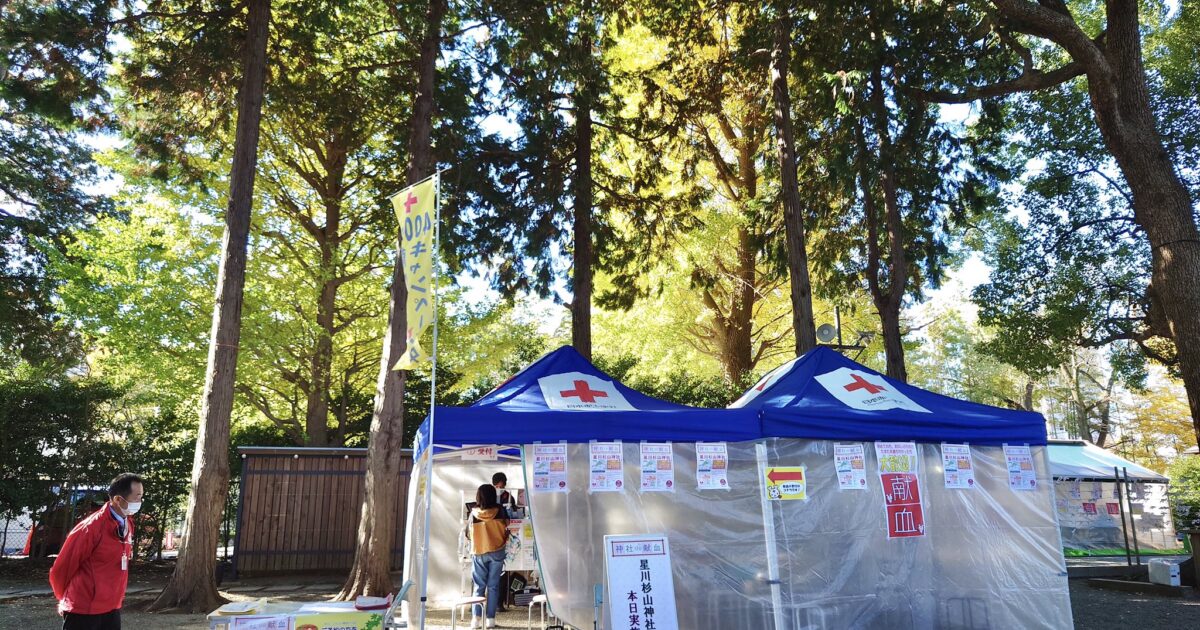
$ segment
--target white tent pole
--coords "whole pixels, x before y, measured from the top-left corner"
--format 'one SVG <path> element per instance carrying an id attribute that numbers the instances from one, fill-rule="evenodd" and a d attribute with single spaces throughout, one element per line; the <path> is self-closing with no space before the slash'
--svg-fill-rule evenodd
<path id="1" fill-rule="evenodd" d="M 440 170 L 434 176 L 435 198 L 435 208 L 433 260 L 433 341 L 430 394 L 428 463 L 425 490 L 425 513 L 423 555 L 420 596 L 421 610 L 421 617 L 420 629 L 425 630 L 427 612 L 429 559 L 430 552 L 429 545 L 430 514 L 432 507 L 433 465 L 435 445 L 436 374 L 438 347 L 438 278 L 440 235 Z"/>
<path id="2" fill-rule="evenodd" d="M 773 502 L 768 498 L 766 482 L 766 475 L 768 464 L 766 446 L 765 442 L 755 444 L 759 471 L 760 495 L 762 506 L 762 513 L 768 568 L 768 581 L 771 589 L 772 605 L 776 630 L 786 630 L 779 573 L 779 566 L 775 527 L 774 523 Z"/>

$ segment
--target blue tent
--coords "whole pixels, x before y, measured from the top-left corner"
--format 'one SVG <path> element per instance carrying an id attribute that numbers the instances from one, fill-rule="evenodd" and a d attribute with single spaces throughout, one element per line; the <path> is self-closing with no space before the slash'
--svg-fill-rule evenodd
<path id="1" fill-rule="evenodd" d="M 1047 441 L 1044 417 L 1034 412 L 1005 409 L 943 396 L 887 377 L 826 347 L 819 347 L 769 373 L 732 405 L 737 408 L 760 410 L 763 436 L 825 440 L 874 441 L 964 442 L 980 445 L 1019 444 L 1044 445 Z"/>
<path id="2" fill-rule="evenodd" d="M 668 402 L 648 396 L 625 386 L 597 368 L 570 346 L 564 346 L 544 356 L 468 407 L 436 407 L 434 441 L 437 445 L 456 447 L 466 444 L 530 444 L 536 442 L 587 442 L 591 440 L 660 441 L 735 441 L 754 440 L 761 436 L 757 411 L 752 409 L 702 409 Z M 416 456 L 420 455 L 429 443 L 430 421 L 427 417 L 417 432 Z"/>

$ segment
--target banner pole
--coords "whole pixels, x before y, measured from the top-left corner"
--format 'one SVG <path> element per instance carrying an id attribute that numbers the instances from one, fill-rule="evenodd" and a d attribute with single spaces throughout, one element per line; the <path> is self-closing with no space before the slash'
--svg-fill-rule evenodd
<path id="1" fill-rule="evenodd" d="M 440 181 L 441 170 L 433 174 L 435 193 L 434 214 L 433 279 L 432 287 L 433 297 L 433 342 L 430 383 L 429 443 L 426 449 L 428 457 L 424 501 L 425 510 L 423 535 L 424 539 L 421 584 L 421 619 L 420 628 L 424 630 L 426 626 L 428 591 L 428 579 L 430 555 L 429 547 L 431 503 L 433 480 L 433 464 L 435 452 L 435 425 L 437 364 L 438 348 L 438 288 L 440 233 L 440 204 L 441 200 Z"/>

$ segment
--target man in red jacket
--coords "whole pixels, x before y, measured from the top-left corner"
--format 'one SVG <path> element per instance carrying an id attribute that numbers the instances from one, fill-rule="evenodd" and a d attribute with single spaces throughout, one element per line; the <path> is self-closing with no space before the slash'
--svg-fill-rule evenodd
<path id="1" fill-rule="evenodd" d="M 132 473 L 122 473 L 111 482 L 108 493 L 110 499 L 103 507 L 77 524 L 68 535 L 51 569 L 49 577 L 55 596 L 59 600 L 58 609 L 64 620 L 63 630 L 120 630 L 120 612 L 128 580 L 128 566 L 132 558 L 133 516 L 141 508 L 143 485 L 140 477 Z"/>

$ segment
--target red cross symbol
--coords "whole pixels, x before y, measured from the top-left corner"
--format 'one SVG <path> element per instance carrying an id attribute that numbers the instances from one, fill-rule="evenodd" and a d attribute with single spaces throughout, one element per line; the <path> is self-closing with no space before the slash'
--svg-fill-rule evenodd
<path id="1" fill-rule="evenodd" d="M 585 380 L 574 380 L 573 382 L 575 389 L 571 390 L 560 391 L 560 396 L 564 397 L 576 397 L 585 403 L 595 403 L 597 397 L 608 397 L 607 393 L 603 391 L 591 390 Z"/>
<path id="2" fill-rule="evenodd" d="M 853 377 L 854 382 L 843 387 L 850 392 L 862 389 L 866 389 L 867 393 L 873 395 L 885 390 L 885 387 L 871 383 L 867 381 L 855 373 Z"/>
<path id="3" fill-rule="evenodd" d="M 411 212 L 411 207 L 419 202 L 418 198 L 409 192 L 406 199 L 404 203 L 405 209 L 406 214 Z"/>

